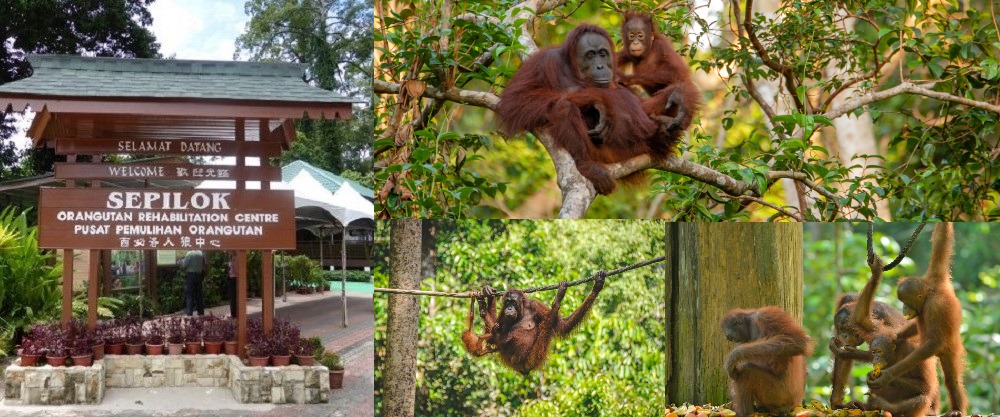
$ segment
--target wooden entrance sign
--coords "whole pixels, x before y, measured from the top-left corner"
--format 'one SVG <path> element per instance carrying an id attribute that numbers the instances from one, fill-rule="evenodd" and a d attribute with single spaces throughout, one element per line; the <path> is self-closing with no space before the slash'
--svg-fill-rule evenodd
<path id="1" fill-rule="evenodd" d="M 280 167 L 268 166 L 197 165 L 193 164 L 144 164 L 140 165 L 124 164 L 82 163 L 55 163 L 55 179 L 93 179 L 184 180 L 196 181 L 211 180 L 266 181 L 281 181 Z"/>
<path id="2" fill-rule="evenodd" d="M 152 250 L 178 250 L 193 249 L 218 250 L 247 249 L 295 249 L 295 232 L 294 193 L 289 190 L 190 190 L 41 188 L 39 205 L 39 245 L 43 248 L 74 248 Z"/>
<path id="3" fill-rule="evenodd" d="M 253 156 L 265 158 L 279 156 L 281 149 L 281 144 L 277 142 L 259 142 L 201 139 L 158 139 L 154 140 L 106 139 L 77 139 L 61 138 L 56 140 L 56 153 L 61 155 L 76 154 L 128 154 L 178 156 L 231 156 L 236 155 Z"/>

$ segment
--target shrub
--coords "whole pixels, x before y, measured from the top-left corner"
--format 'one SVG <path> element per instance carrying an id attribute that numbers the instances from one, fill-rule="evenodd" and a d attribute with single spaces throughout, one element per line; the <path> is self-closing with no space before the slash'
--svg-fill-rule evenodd
<path id="1" fill-rule="evenodd" d="M 61 294 L 60 286 L 62 265 L 53 261 L 55 257 L 52 253 L 43 251 L 38 247 L 37 236 L 37 227 L 29 227 L 28 216 L 29 210 L 19 211 L 14 207 L 8 207 L 0 210 L 0 339 L 0 354 L 11 344 L 11 337 L 35 323 L 42 322 L 57 317 L 60 311 Z"/>
<path id="2" fill-rule="evenodd" d="M 330 369 L 331 371 L 336 370 L 343 370 L 344 368 L 339 355 L 335 353 L 331 352 L 325 352 L 322 356 L 318 358 L 319 363 L 324 366 Z"/>

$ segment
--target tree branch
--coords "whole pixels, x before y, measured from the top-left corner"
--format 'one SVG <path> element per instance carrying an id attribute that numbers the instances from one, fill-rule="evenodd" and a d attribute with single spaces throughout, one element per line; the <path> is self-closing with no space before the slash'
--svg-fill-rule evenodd
<path id="1" fill-rule="evenodd" d="M 849 100 L 844 103 L 829 110 L 824 115 L 832 120 L 869 104 L 890 98 L 897 95 L 908 93 L 934 98 L 944 101 L 954 102 L 968 106 L 985 110 L 1000 114 L 1000 105 L 996 105 L 985 102 L 978 101 L 942 92 L 931 90 L 936 83 L 932 83 L 921 85 L 917 85 L 910 82 L 905 82 L 897 86 L 881 91 L 870 93 L 866 95 Z"/>
<path id="2" fill-rule="evenodd" d="M 442 90 L 433 86 L 428 85 L 421 96 L 430 98 L 447 100 L 453 102 L 491 109 L 494 109 L 499 101 L 499 97 L 493 93 L 461 89 L 455 87 Z M 401 87 L 400 84 L 392 83 L 381 80 L 374 80 L 374 92 L 378 94 L 398 94 Z"/>

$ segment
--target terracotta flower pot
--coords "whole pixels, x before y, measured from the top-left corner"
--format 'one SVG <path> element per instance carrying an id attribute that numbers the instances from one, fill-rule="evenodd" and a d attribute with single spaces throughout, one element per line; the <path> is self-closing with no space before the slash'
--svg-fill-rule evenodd
<path id="1" fill-rule="evenodd" d="M 59 366 L 65 366 L 66 361 L 68 356 L 48 356 L 47 354 L 46 359 L 47 363 L 54 367 Z"/>
<path id="2" fill-rule="evenodd" d="M 93 356 L 93 360 L 98 360 L 103 359 L 105 352 L 105 342 L 100 343 L 92 346 Z"/>
<path id="3" fill-rule="evenodd" d="M 186 342 L 185 345 L 185 354 L 196 354 L 200 353 L 200 349 L 201 345 L 200 342 Z"/>
<path id="4" fill-rule="evenodd" d="M 268 364 L 268 357 L 252 357 L 252 356 L 248 358 L 249 364 L 249 366 L 267 366 Z"/>
<path id="5" fill-rule="evenodd" d="M 150 344 L 145 344 L 146 350 L 147 355 L 162 355 L 164 346 L 163 344 Z"/>
<path id="6" fill-rule="evenodd" d="M 72 356 L 72 361 L 74 366 L 93 366 L 93 353 L 90 354 L 83 355 L 77 356 Z"/>
<path id="7" fill-rule="evenodd" d="M 182 354 L 184 349 L 184 345 L 181 343 L 168 343 L 168 353 L 171 355 L 178 355 Z"/>
<path id="8" fill-rule="evenodd" d="M 329 372 L 330 384 L 330 389 L 339 389 L 343 387 L 344 370 L 332 370 Z"/>
<path id="9" fill-rule="evenodd" d="M 109 344 L 106 346 L 107 354 L 111 354 L 118 355 L 122 354 L 124 346 L 124 344 L 122 343 L 116 343 L 112 344 Z"/>
<path id="10" fill-rule="evenodd" d="M 291 361 L 291 355 L 272 355 L 272 362 L 273 366 L 288 366 Z"/>
<path id="11" fill-rule="evenodd" d="M 220 341 L 216 342 L 205 341 L 205 354 L 221 354 L 223 347 L 223 342 Z"/>
<path id="12" fill-rule="evenodd" d="M 127 343 L 126 346 L 126 353 L 130 355 L 138 355 L 142 354 L 143 344 L 135 344 Z"/>
<path id="13" fill-rule="evenodd" d="M 297 363 L 302 366 L 313 366 L 315 362 L 315 359 L 313 355 L 308 355 L 304 356 L 300 355 L 295 355 Z"/>
<path id="14" fill-rule="evenodd" d="M 226 354 L 229 355 L 236 355 L 237 353 L 237 341 L 228 341 L 224 342 L 224 349 Z"/>
<path id="15" fill-rule="evenodd" d="M 38 360 L 44 355 L 38 354 L 26 354 L 22 353 L 20 356 L 21 359 L 20 364 L 22 366 L 38 366 Z"/>

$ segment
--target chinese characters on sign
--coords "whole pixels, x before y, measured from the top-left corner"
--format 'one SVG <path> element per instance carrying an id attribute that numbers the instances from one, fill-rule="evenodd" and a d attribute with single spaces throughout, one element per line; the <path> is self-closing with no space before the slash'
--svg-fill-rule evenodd
<path id="1" fill-rule="evenodd" d="M 41 188 L 39 223 L 43 226 L 38 237 L 42 248 L 140 249 L 204 249 L 213 250 L 269 248 L 276 249 L 295 249 L 294 195 L 292 191 L 280 190 L 186 190 L 182 191 L 63 188 Z"/>

